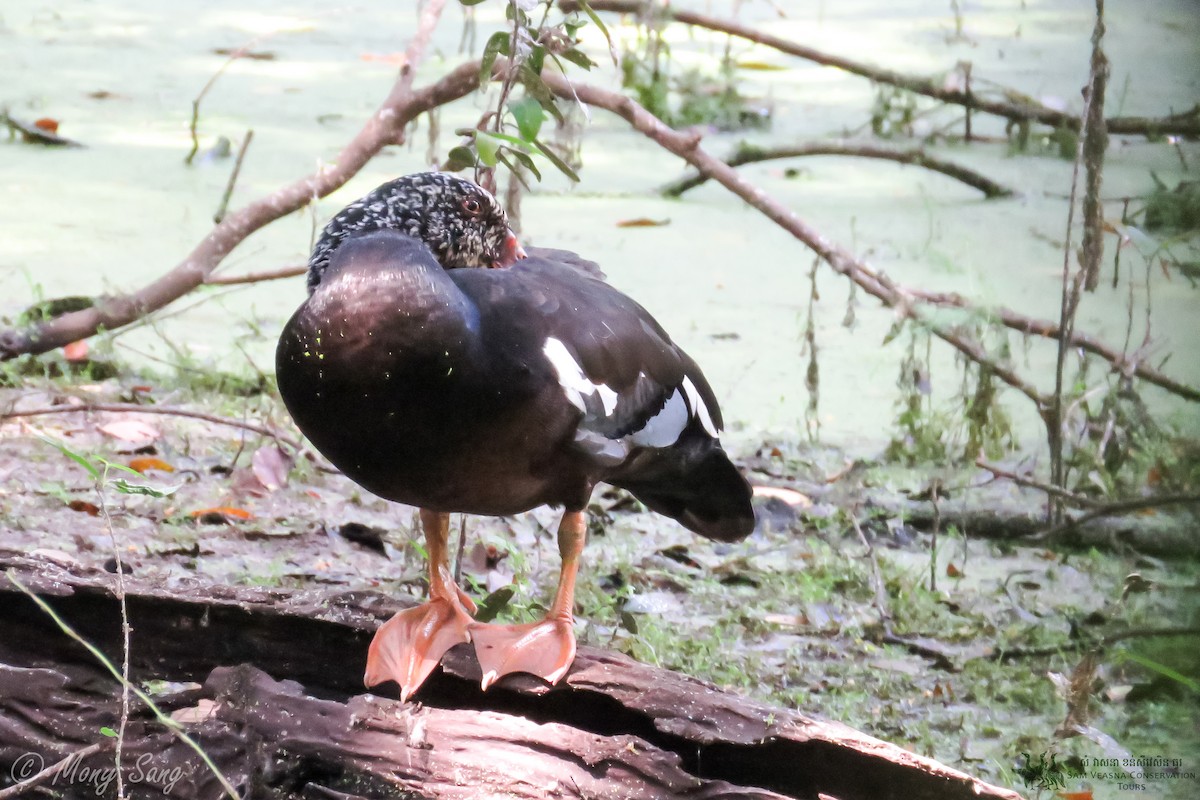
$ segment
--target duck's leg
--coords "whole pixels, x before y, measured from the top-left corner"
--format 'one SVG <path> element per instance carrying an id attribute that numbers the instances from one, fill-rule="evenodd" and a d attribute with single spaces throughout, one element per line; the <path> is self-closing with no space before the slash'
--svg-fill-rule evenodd
<path id="1" fill-rule="evenodd" d="M 470 641 L 468 627 L 476 610 L 475 604 L 452 580 L 448 562 L 449 514 L 422 510 L 420 514 L 428 555 L 430 600 L 426 603 L 398 613 L 378 630 L 369 648 L 365 680 L 368 687 L 390 680 L 400 685 L 402 702 L 407 700 L 429 676 L 447 650 L 457 644 Z"/>
<path id="2" fill-rule="evenodd" d="M 485 690 L 503 676 L 511 673 L 524 672 L 534 674 L 553 684 L 560 680 L 568 671 L 575 657 L 576 645 L 573 629 L 573 613 L 574 591 L 579 558 L 586 539 L 586 520 L 582 511 L 566 511 L 561 521 L 558 532 L 558 542 L 562 562 L 559 583 L 552 607 L 542 621 L 530 624 L 501 626 L 475 623 L 469 627 L 483 673 L 482 686 Z"/>

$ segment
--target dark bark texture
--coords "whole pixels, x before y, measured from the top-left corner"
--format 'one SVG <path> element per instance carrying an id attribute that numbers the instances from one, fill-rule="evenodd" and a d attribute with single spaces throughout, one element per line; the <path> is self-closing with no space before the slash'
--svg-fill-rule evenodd
<path id="1" fill-rule="evenodd" d="M 268 591 L 180 582 L 152 586 L 133 577 L 125 579 L 132 634 L 132 678 L 181 682 L 156 697 L 161 708 L 183 724 L 246 798 L 688 798 L 697 800 L 836 797 L 840 800 L 1020 798 L 1015 794 L 836 723 L 751 701 L 687 676 L 642 664 L 610 652 L 582 646 L 571 673 L 553 689 L 532 678 L 514 675 L 484 694 L 479 688 L 480 669 L 469 646 L 454 648 L 414 702 L 403 703 L 361 690 L 366 645 L 379 621 L 400 607 L 379 594 Z M 48 766 L 103 740 L 100 729 L 118 727 L 119 685 L 6 577 L 15 574 L 74 628 L 120 664 L 120 613 L 111 575 L 0 553 L 0 787 L 31 774 L 28 754 Z M 126 789 L 130 797 L 218 798 L 222 788 L 200 759 L 135 700 L 124 744 Z M 41 790 L 91 797 L 114 759 L 111 746 L 66 764 Z M 98 796 L 116 796 L 111 783 Z"/>

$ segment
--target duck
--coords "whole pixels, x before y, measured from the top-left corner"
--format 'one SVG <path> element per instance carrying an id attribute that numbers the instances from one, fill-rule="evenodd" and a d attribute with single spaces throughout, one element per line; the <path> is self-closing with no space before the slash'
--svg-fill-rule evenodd
<path id="1" fill-rule="evenodd" d="M 574 592 L 587 532 L 588 501 L 599 482 L 627 490 L 646 507 L 711 540 L 734 543 L 754 529 L 751 488 L 718 441 L 724 421 L 713 390 L 698 366 L 641 305 L 606 282 L 597 264 L 568 251 L 521 246 L 497 200 L 480 186 L 450 173 L 415 173 L 388 182 L 338 212 L 326 225 L 312 250 L 307 273 L 308 296 L 283 328 L 275 355 L 278 390 L 293 420 L 312 445 L 351 480 L 380 498 L 418 508 L 428 561 L 428 601 L 396 614 L 378 629 L 369 647 L 364 681 L 368 687 L 394 680 L 405 702 L 423 684 L 452 646 L 472 642 L 480 664 L 484 690 L 506 675 L 523 671 L 557 684 L 575 661 Z M 450 514 L 509 516 L 542 506 L 563 508 L 556 536 L 562 564 L 554 599 L 543 620 L 519 626 L 476 622 L 476 604 L 451 576 L 448 544 Z"/>

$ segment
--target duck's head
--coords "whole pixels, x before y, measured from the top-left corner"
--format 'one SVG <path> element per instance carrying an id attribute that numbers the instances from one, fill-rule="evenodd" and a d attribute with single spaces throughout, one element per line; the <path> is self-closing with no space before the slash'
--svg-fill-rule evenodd
<path id="1" fill-rule="evenodd" d="M 525 255 L 498 201 L 480 186 L 451 174 L 426 172 L 408 175 L 386 183 L 349 205 L 331 219 L 315 245 L 309 262 L 308 285 L 310 293 L 319 284 L 333 252 L 347 238 L 357 233 L 386 229 L 396 230 L 423 241 L 445 269 L 479 267 L 492 268 L 508 266 Z"/>

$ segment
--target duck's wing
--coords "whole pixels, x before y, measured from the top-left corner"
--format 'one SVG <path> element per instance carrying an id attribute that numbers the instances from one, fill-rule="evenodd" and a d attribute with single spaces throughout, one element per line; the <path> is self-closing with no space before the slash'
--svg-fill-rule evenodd
<path id="1" fill-rule="evenodd" d="M 645 504 L 709 538 L 730 541 L 746 536 L 754 525 L 749 486 L 726 456 L 717 439 L 723 421 L 714 393 L 698 366 L 667 334 L 650 313 L 632 299 L 573 265 L 538 253 L 504 270 L 453 271 L 452 276 L 475 302 L 482 316 L 483 337 L 492 348 L 489 362 L 507 364 L 505 374 L 524 374 L 536 393 L 559 412 L 577 415 L 572 425 L 573 446 L 590 464 L 588 473 L 601 480 L 629 489 Z"/>
<path id="2" fill-rule="evenodd" d="M 615 440 L 628 439 L 630 445 L 664 447 L 673 444 L 692 420 L 711 437 L 716 437 L 722 425 L 720 410 L 711 388 L 696 363 L 679 347 L 646 309 L 629 297 L 579 268 L 579 264 L 591 264 L 575 255 L 567 262 L 538 253 L 510 268 L 524 286 L 532 324 L 539 324 L 539 350 L 567 399 L 584 413 L 579 429 Z"/>

